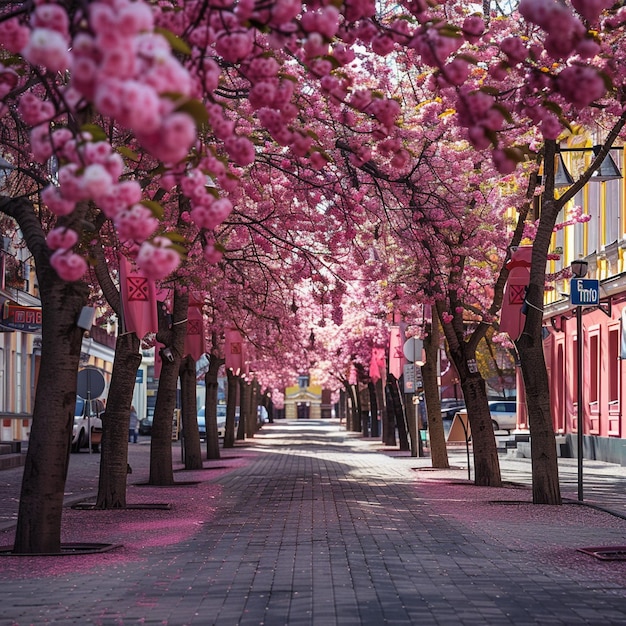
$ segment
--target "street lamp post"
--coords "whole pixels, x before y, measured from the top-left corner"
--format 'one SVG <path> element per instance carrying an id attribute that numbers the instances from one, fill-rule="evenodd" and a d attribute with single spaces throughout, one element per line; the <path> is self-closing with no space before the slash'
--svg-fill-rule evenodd
<path id="1" fill-rule="evenodd" d="M 583 454 L 584 448 L 583 443 L 584 425 L 582 371 L 583 359 L 583 337 L 582 314 L 582 305 L 576 305 L 576 311 L 577 345 L 577 361 L 576 365 L 577 385 L 577 444 L 578 478 L 578 500 L 583 501 Z M 584 278 L 587 273 L 588 263 L 584 260 L 580 259 L 572 262 L 571 267 L 573 275 L 577 278 Z"/>

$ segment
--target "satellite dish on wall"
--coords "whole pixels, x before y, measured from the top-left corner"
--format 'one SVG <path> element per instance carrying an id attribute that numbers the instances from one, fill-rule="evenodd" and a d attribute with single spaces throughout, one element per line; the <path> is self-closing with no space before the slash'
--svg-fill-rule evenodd
<path id="1" fill-rule="evenodd" d="M 97 367 L 85 367 L 78 372 L 77 383 L 77 394 L 84 399 L 96 399 L 101 397 L 106 386 L 106 382 L 103 374 Z"/>

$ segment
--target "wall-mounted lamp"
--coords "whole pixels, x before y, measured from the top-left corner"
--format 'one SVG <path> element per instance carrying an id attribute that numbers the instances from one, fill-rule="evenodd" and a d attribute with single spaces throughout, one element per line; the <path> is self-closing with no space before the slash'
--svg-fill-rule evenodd
<path id="1" fill-rule="evenodd" d="M 161 358 L 166 360 L 169 362 L 173 362 L 174 360 L 174 356 L 172 351 L 170 347 L 166 347 L 160 349 Z"/>
<path id="2" fill-rule="evenodd" d="M 554 186 L 557 188 L 568 187 L 574 184 L 574 180 L 567 168 L 564 162 L 562 155 L 559 153 L 555 158 L 555 175 Z"/>
<path id="3" fill-rule="evenodd" d="M 76 323 L 78 327 L 86 331 L 90 330 L 92 326 L 96 310 L 92 307 L 84 306 L 81 310 L 79 317 Z"/>
<path id="4" fill-rule="evenodd" d="M 583 259 L 576 259 L 571 262 L 571 269 L 574 276 L 578 278 L 582 278 L 586 276 L 588 269 L 588 262 Z"/>
<path id="5" fill-rule="evenodd" d="M 563 317 L 561 316 L 550 317 L 550 322 L 553 329 L 557 332 L 562 332 L 563 330 Z"/>
<path id="6" fill-rule="evenodd" d="M 591 148 L 564 148 L 558 147 L 558 159 L 555 168 L 555 187 L 569 186 L 574 182 L 572 177 L 565 165 L 561 153 L 564 152 L 586 152 L 593 151 L 595 157 L 603 147 L 599 145 L 596 145 Z M 604 182 L 621 179 L 622 175 L 617 165 L 609 153 L 607 153 L 600 166 L 591 176 L 590 182 Z"/>
<path id="7" fill-rule="evenodd" d="M 593 173 L 590 180 L 598 182 L 605 182 L 607 181 L 621 179 L 622 176 L 615 162 L 609 153 L 607 153 L 599 168 Z M 602 146 L 594 146 L 593 149 L 594 155 L 598 154 Z"/>

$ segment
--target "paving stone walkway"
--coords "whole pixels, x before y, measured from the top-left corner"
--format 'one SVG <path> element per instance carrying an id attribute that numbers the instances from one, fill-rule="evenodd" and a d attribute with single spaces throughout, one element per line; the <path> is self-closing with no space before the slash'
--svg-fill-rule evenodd
<path id="1" fill-rule="evenodd" d="M 125 524 L 162 536 L 163 541 L 123 547 L 97 557 L 43 557 L 48 561 L 29 572 L 24 557 L 0 557 L 0 625 L 65 624 L 267 625 L 272 626 L 425 625 L 626 624 L 626 561 L 603 561 L 578 551 L 578 547 L 626 545 L 626 519 L 580 504 L 549 507 L 531 505 L 528 488 L 483 489 L 468 483 L 466 469 L 428 470 L 429 459 L 415 459 L 385 450 L 380 444 L 348 433 L 334 421 L 284 421 L 266 426 L 254 439 L 225 454 L 223 460 L 204 463 L 222 468 L 218 473 L 200 472 L 201 485 L 177 488 L 171 513 L 124 512 L 123 522 L 110 515 L 101 535 L 116 536 Z M 148 445 L 132 448 L 133 481 L 140 481 L 147 468 Z M 86 454 L 81 459 L 72 458 L 71 470 L 95 465 Z M 451 453 L 453 463 L 463 460 L 463 453 Z M 95 518 L 80 517 L 85 525 Z M 229 456 L 240 459 L 229 466 Z"/>

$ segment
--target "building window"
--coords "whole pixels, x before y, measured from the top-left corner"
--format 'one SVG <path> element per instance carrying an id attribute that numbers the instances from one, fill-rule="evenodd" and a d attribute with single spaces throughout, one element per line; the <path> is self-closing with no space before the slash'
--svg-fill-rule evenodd
<path id="1" fill-rule="evenodd" d="M 590 394 L 589 401 L 592 404 L 597 404 L 599 400 L 599 377 L 598 373 L 599 369 L 599 333 L 597 332 L 590 335 L 589 342 L 589 393 Z"/>
<path id="2" fill-rule="evenodd" d="M 309 379 L 308 375 L 302 375 L 298 377 L 298 385 L 300 389 L 304 389 L 308 388 L 309 384 Z"/>
<path id="3" fill-rule="evenodd" d="M 609 383 L 609 387 L 608 391 L 609 395 L 609 403 L 614 404 L 619 403 L 619 372 L 621 364 L 619 359 L 620 345 L 620 337 L 619 328 L 609 330 L 609 350 L 608 361 Z"/>

